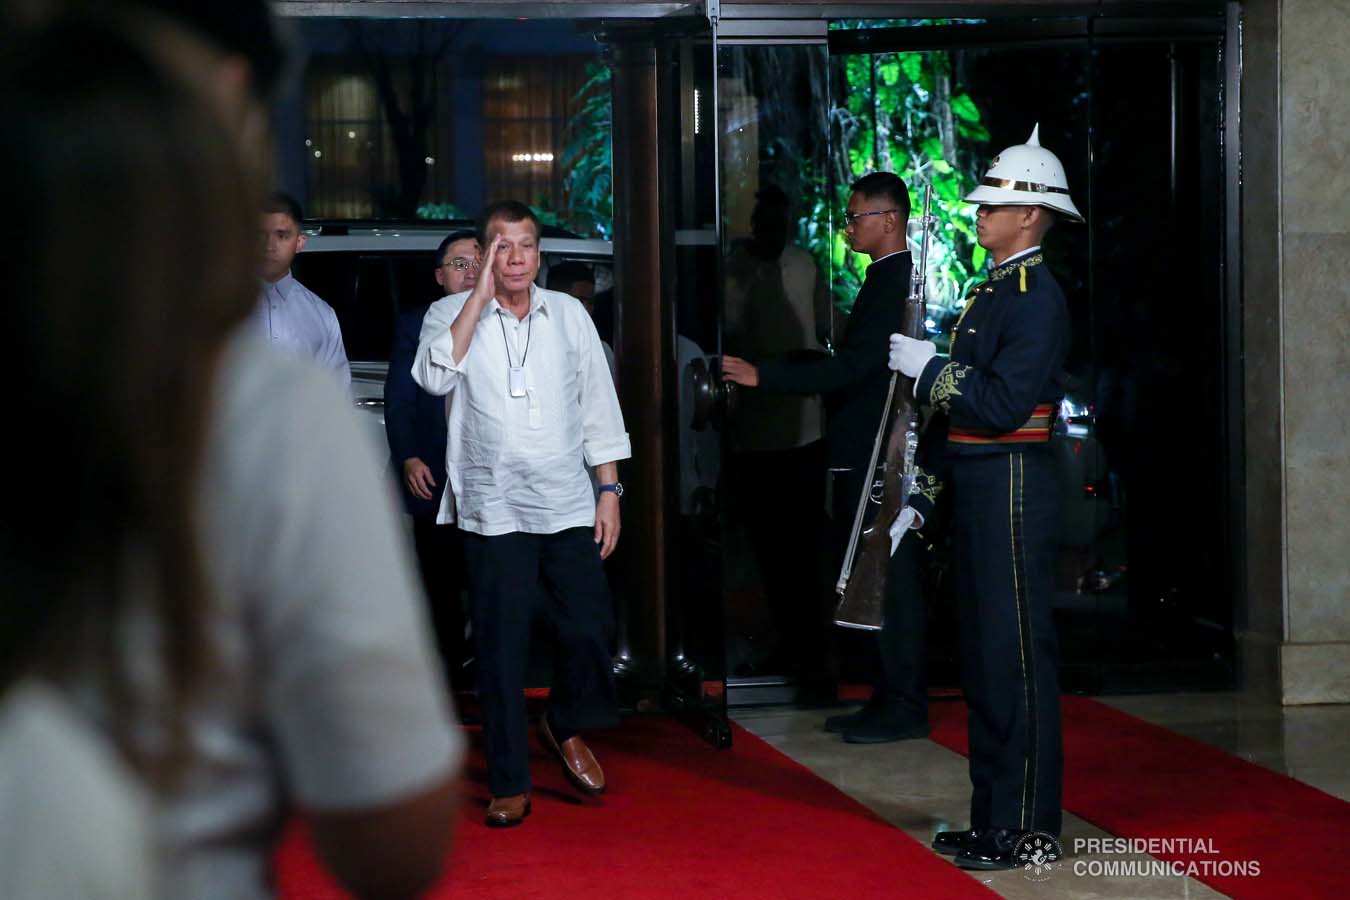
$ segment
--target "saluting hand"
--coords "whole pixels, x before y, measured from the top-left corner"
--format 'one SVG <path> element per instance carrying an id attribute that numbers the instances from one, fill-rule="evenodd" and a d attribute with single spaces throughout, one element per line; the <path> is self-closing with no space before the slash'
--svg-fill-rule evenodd
<path id="1" fill-rule="evenodd" d="M 477 282 L 470 293 L 469 302 L 484 304 L 493 298 L 495 291 L 494 260 L 500 248 L 501 235 L 497 234 L 492 240 L 484 254 Z"/>

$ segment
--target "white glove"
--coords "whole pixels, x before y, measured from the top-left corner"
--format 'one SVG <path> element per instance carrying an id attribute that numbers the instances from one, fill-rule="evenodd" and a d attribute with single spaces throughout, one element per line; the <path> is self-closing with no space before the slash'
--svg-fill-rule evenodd
<path id="1" fill-rule="evenodd" d="M 928 363 L 937 353 L 935 345 L 930 341 L 922 341 L 913 339 L 900 334 L 891 334 L 889 340 L 889 369 L 899 372 L 910 378 L 917 379 Z"/>
<path id="2" fill-rule="evenodd" d="M 897 515 L 889 530 L 890 542 L 890 553 L 893 557 L 902 539 L 909 530 L 922 526 L 922 520 L 913 508 L 907 506 Z"/>

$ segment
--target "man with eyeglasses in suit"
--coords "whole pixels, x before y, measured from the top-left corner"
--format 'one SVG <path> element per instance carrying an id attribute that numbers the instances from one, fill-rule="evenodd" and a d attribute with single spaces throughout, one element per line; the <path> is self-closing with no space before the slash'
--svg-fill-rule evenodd
<path id="1" fill-rule="evenodd" d="M 834 355 L 820 360 L 768 359 L 755 364 L 737 357 L 723 356 L 724 379 L 746 387 L 792 394 L 822 394 L 826 405 L 826 450 L 832 484 L 831 573 L 838 573 L 861 495 L 871 485 L 870 452 L 878 429 L 888 412 L 888 349 L 883 336 L 900 329 L 910 285 L 911 257 L 907 247 L 906 228 L 910 210 L 909 191 L 903 180 L 891 172 L 873 172 L 853 182 L 845 216 L 845 235 L 854 252 L 869 256 L 871 261 Z M 889 569 L 884 628 L 877 634 L 878 674 L 869 700 L 860 711 L 827 717 L 823 727 L 849 743 L 882 743 L 923 737 L 928 734 L 926 687 L 922 670 L 923 608 L 916 588 L 919 563 L 914 540 L 902 541 Z M 807 707 L 838 703 L 836 677 L 824 670 L 810 683 L 798 685 L 798 706 Z M 824 604 L 816 613 L 822 635 L 826 634 L 834 607 Z M 826 666 L 823 645 L 820 665 Z"/>
<path id="2" fill-rule="evenodd" d="M 411 370 L 428 302 L 403 312 L 398 319 L 385 385 L 385 426 L 393 463 L 399 476 L 405 509 L 413 518 L 415 548 L 428 600 L 437 643 L 452 688 L 468 687 L 470 683 L 462 671 L 465 658 L 464 619 L 460 596 L 465 585 L 462 541 L 456 524 L 437 524 L 437 515 L 447 482 L 446 461 L 447 429 L 444 398 L 425 393 L 413 380 Z M 434 276 L 445 296 L 469 290 L 478 282 L 481 249 L 473 230 L 459 230 L 448 235 L 438 246 Z"/>

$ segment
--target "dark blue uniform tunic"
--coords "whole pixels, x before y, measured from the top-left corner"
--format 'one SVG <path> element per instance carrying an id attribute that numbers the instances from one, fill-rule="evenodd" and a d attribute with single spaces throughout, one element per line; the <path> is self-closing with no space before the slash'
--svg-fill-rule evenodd
<path id="1" fill-rule="evenodd" d="M 970 774 L 973 786 L 971 827 L 1060 833 L 1062 758 L 1056 640 L 1051 613 L 1058 512 L 1057 481 L 1047 444 L 1062 391 L 1061 372 L 1069 344 L 1069 319 L 1064 295 L 1036 252 L 992 270 L 989 280 L 973 290 L 954 333 L 950 360 L 935 356 L 919 377 L 916 393 L 936 414 L 925 436 L 922 457 L 934 471 L 921 473 L 912 502 L 924 514 L 942 488 L 951 492 L 955 584 L 960 606 L 963 686 L 969 707 Z"/>

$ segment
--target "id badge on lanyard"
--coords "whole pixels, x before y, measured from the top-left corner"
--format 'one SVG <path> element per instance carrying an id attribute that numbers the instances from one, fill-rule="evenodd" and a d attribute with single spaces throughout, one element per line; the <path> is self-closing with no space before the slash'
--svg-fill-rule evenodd
<path id="1" fill-rule="evenodd" d="M 526 347 L 519 366 L 513 364 L 510 343 L 507 339 L 504 325 L 502 319 L 502 311 L 498 309 L 498 320 L 502 330 L 502 334 L 508 365 L 508 393 L 511 398 L 525 398 L 528 394 L 525 371 L 525 363 L 528 356 L 529 345 L 532 332 L 533 316 L 530 316 L 527 331 Z"/>

